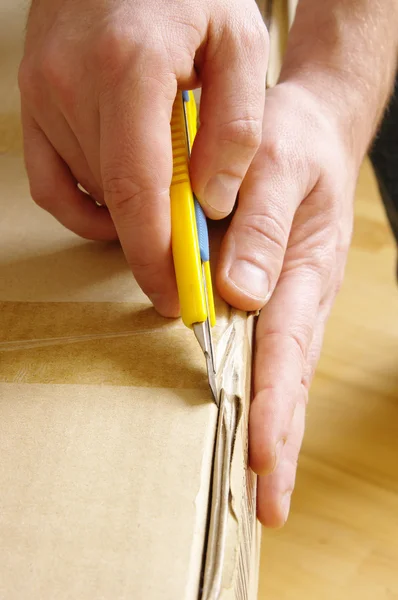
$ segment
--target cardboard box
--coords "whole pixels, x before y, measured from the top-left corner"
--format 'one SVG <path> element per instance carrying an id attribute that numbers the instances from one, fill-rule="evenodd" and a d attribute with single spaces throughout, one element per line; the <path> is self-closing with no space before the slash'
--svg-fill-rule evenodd
<path id="1" fill-rule="evenodd" d="M 253 320 L 217 301 L 216 345 L 222 401 L 220 412 L 210 398 L 203 355 L 192 333 L 179 322 L 159 318 L 133 280 L 118 244 L 92 244 L 73 235 L 31 201 L 23 163 L 15 76 L 21 50 L 23 16 L 10 0 L 1 6 L 6 17 L 0 26 L 13 35 L 0 35 L 11 46 L 2 54 L 8 58 L 0 73 L 0 97 L 7 99 L 0 107 L 1 140 L 0 173 L 0 600 L 13 600 L 177 600 L 256 599 L 260 530 L 255 516 L 256 478 L 247 466 L 247 423 L 249 402 Z M 215 259 L 219 232 L 213 231 Z"/>
<path id="2" fill-rule="evenodd" d="M 207 384 L 204 360 L 193 334 L 178 321 L 164 320 L 151 308 L 129 274 L 120 247 L 79 240 L 31 202 L 21 156 L 2 155 L 0 163 L 0 437 L 0 599 L 133 598 L 153 599 L 198 598 L 203 579 L 203 598 L 254 598 L 257 572 L 258 531 L 255 519 L 255 478 L 247 467 L 247 413 L 249 401 L 252 320 L 218 303 L 217 350 L 222 398 L 220 414 L 211 399 Z"/>

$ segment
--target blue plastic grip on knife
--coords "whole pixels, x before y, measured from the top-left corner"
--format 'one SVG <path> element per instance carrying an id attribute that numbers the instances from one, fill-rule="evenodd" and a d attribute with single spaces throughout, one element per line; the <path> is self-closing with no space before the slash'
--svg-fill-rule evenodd
<path id="1" fill-rule="evenodd" d="M 195 197 L 194 205 L 195 203 L 195 212 L 197 228 L 201 259 L 204 263 L 210 261 L 209 241 L 207 222 L 206 217 L 201 206 Z"/>

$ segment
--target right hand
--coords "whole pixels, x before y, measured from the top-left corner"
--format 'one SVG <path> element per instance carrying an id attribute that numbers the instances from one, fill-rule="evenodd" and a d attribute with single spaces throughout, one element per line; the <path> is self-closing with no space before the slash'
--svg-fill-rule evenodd
<path id="1" fill-rule="evenodd" d="M 267 33 L 254 0 L 134 0 L 35 0 L 32 4 L 27 26 L 25 53 L 19 73 L 26 164 L 32 196 L 37 203 L 52 214 L 65 226 L 83 237 L 100 240 L 119 238 L 128 262 L 138 282 L 160 313 L 166 316 L 178 316 L 179 308 L 171 251 L 169 192 L 172 170 L 170 127 L 171 112 L 177 89 L 203 86 L 200 117 L 201 124 L 193 149 L 191 164 L 194 189 L 208 216 L 220 219 L 232 210 L 238 190 L 261 141 L 268 45 Z M 77 188 L 78 182 L 88 191 L 91 198 Z M 98 207 L 93 200 L 106 205 L 107 209 Z"/>

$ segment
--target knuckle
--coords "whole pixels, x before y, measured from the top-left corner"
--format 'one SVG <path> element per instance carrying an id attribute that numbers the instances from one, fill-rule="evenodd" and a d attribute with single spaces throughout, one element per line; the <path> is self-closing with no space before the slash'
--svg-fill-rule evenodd
<path id="1" fill-rule="evenodd" d="M 151 33 L 151 39 L 143 38 L 141 33 L 138 32 L 133 36 L 130 29 L 123 24 L 117 23 L 112 23 L 102 29 L 93 44 L 91 52 L 92 58 L 92 65 L 94 68 L 107 76 L 115 77 L 120 76 L 128 69 L 137 64 L 138 59 L 142 65 L 142 71 L 160 74 L 164 71 L 168 62 L 167 54 L 164 44 L 159 36 L 154 32 Z"/>
<path id="2" fill-rule="evenodd" d="M 297 348 L 303 365 L 305 365 L 307 354 L 308 347 L 312 338 L 313 333 L 313 329 L 311 325 L 305 321 L 300 324 L 296 324 L 287 334 L 287 336 L 290 340 Z"/>
<path id="3" fill-rule="evenodd" d="M 288 329 L 287 331 L 283 331 L 280 329 L 275 329 L 270 327 L 262 331 L 260 339 L 268 338 L 269 339 L 273 337 L 281 347 L 288 348 L 286 347 L 294 348 L 298 354 L 300 362 L 303 366 L 306 364 L 307 349 L 312 335 L 312 328 L 308 325 L 302 324 L 299 326 L 297 325 L 293 328 Z"/>
<path id="4" fill-rule="evenodd" d="M 155 296 L 159 296 L 162 294 L 158 291 L 165 283 L 164 279 L 165 267 L 164 263 L 156 261 L 156 256 L 142 248 L 141 248 L 132 255 L 128 255 L 127 260 L 129 267 L 134 274 L 134 276 L 140 280 L 140 284 L 143 288 L 146 294 L 150 294 L 153 300 Z"/>
<path id="5" fill-rule="evenodd" d="M 330 278 L 333 267 L 333 257 L 331 252 L 326 253 L 324 252 L 319 252 L 315 250 L 307 257 L 301 270 L 311 277 L 311 279 L 316 279 L 321 287 L 325 286 Z"/>
<path id="6" fill-rule="evenodd" d="M 250 245 L 254 245 L 258 248 L 274 250 L 279 255 L 283 255 L 286 247 L 288 233 L 286 228 L 276 216 L 264 214 L 245 215 L 245 217 L 239 225 L 240 230 L 244 233 L 246 238 L 250 241 Z"/>
<path id="7" fill-rule="evenodd" d="M 95 67 L 106 71 L 118 71 L 128 60 L 131 54 L 133 43 L 131 33 L 128 36 L 125 29 L 112 23 L 102 29 L 102 30 L 97 36 L 95 42 L 92 47 L 92 56 Z"/>
<path id="8" fill-rule="evenodd" d="M 31 184 L 30 189 L 30 193 L 32 198 L 36 205 L 45 210 L 50 211 L 52 200 L 50 195 L 47 190 L 44 189 L 40 186 L 36 186 Z"/>
<path id="9" fill-rule="evenodd" d="M 49 52 L 44 51 L 40 58 L 40 62 L 39 67 L 40 73 L 44 80 L 53 87 L 61 87 L 61 80 L 64 76 L 60 65 L 58 62 L 57 57 L 55 53 Z"/>
<path id="10" fill-rule="evenodd" d="M 251 25 L 247 33 L 244 37 L 243 42 L 245 41 L 245 36 L 249 48 L 252 48 L 262 54 L 267 53 L 269 44 L 269 36 L 268 31 L 262 18 L 258 18 L 254 17 L 252 21 Z"/>
<path id="11" fill-rule="evenodd" d="M 64 83 L 66 78 L 65 74 L 67 71 L 65 62 L 62 55 L 60 46 L 53 40 L 47 40 L 46 44 L 41 53 L 39 60 L 39 67 L 41 74 L 46 81 L 54 87 L 59 88 L 64 87 Z"/>
<path id="12" fill-rule="evenodd" d="M 275 135 L 271 136 L 264 136 L 261 153 L 263 158 L 267 165 L 274 166 L 286 172 L 294 172 L 296 167 L 295 162 L 295 158 L 292 154 L 290 145 L 284 135 Z"/>
<path id="13" fill-rule="evenodd" d="M 225 142 L 232 143 L 250 150 L 256 151 L 260 145 L 262 136 L 262 122 L 261 118 L 246 116 L 237 118 L 226 123 L 221 126 L 220 137 L 220 141 Z"/>
<path id="14" fill-rule="evenodd" d="M 333 248 L 328 245 L 326 247 L 320 248 L 318 252 L 314 252 L 314 255 L 312 267 L 314 271 L 314 269 L 318 272 L 323 283 L 327 282 L 330 276 L 334 269 L 335 265 L 335 252 L 333 252 Z"/>
<path id="15" fill-rule="evenodd" d="M 268 52 L 269 40 L 269 34 L 266 26 L 258 10 L 250 11 L 249 14 L 245 14 L 245 18 L 240 20 L 239 25 L 235 28 L 236 41 L 240 47 L 255 53 L 263 58 L 263 55 Z"/>
<path id="16" fill-rule="evenodd" d="M 27 102 L 33 105 L 36 105 L 40 103 L 41 93 L 41 88 L 36 67 L 32 59 L 24 58 L 19 66 L 18 75 L 18 84 L 21 95 Z"/>
<path id="17" fill-rule="evenodd" d="M 134 204 L 136 204 L 142 196 L 144 192 L 130 177 L 120 177 L 116 176 L 110 177 L 103 177 L 103 187 L 107 205 L 113 210 L 120 212 L 123 212 Z"/>
<path id="18" fill-rule="evenodd" d="M 62 104 L 66 106 L 73 105 L 76 97 L 76 76 L 72 71 L 75 67 L 70 61 L 66 54 L 56 40 L 49 40 L 44 48 L 38 61 L 38 68 L 41 78 L 49 88 L 55 92 L 56 96 L 62 99 Z"/>
<path id="19" fill-rule="evenodd" d="M 34 81 L 34 76 L 31 62 L 25 57 L 21 62 L 19 67 L 18 74 L 18 83 L 20 91 L 25 94 L 30 92 L 31 88 Z"/>
<path id="20" fill-rule="evenodd" d="M 336 261 L 335 240 L 336 236 L 334 227 L 322 222 L 322 226 L 317 225 L 314 231 L 310 232 L 302 231 L 297 237 L 291 236 L 287 252 L 286 271 L 297 270 L 304 276 L 311 279 L 315 278 L 324 286 L 330 279 L 335 269 Z"/>
<path id="21" fill-rule="evenodd" d="M 158 205 L 160 196 L 162 196 L 166 190 L 161 190 L 153 184 L 149 184 L 144 186 L 139 184 L 131 177 L 126 176 L 122 177 L 113 176 L 103 178 L 103 187 L 106 203 L 110 210 L 120 217 L 138 218 L 143 211 L 148 212 L 153 207 Z"/>

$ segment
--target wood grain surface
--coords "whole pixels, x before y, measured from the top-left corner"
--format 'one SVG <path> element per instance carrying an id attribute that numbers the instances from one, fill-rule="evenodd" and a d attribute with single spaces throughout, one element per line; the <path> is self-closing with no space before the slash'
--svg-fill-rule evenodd
<path id="1" fill-rule="evenodd" d="M 277 531 L 263 531 L 259 600 L 389 600 L 398 598 L 398 287 L 395 282 L 396 248 L 388 226 L 372 170 L 367 160 L 362 169 L 357 190 L 354 233 L 343 288 L 336 302 L 327 328 L 322 355 L 310 395 L 306 435 L 299 464 L 296 492 L 293 496 L 291 517 L 284 529 Z"/>

